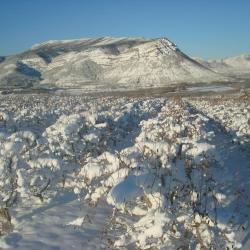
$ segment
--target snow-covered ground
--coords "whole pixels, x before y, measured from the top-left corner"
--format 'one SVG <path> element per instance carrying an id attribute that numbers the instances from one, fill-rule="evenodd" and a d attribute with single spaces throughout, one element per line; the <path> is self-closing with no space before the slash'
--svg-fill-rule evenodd
<path id="1" fill-rule="evenodd" d="M 19 249 L 215 249 L 250 249 L 249 199 L 250 191 L 250 158 L 249 145 L 250 101 L 249 96 L 180 98 L 150 98 L 63 96 L 44 95 L 18 95 L 0 96 L 0 235 L 0 248 Z"/>
<path id="2" fill-rule="evenodd" d="M 195 98 L 191 101 L 192 105 L 196 107 L 199 110 L 203 112 L 207 115 L 212 119 L 221 124 L 222 128 L 226 130 L 232 136 L 232 140 L 237 143 L 242 144 L 250 144 L 250 110 L 249 99 L 243 95 L 239 98 L 233 98 L 231 97 L 227 98 L 223 98 L 218 96 L 210 99 L 206 98 Z"/>

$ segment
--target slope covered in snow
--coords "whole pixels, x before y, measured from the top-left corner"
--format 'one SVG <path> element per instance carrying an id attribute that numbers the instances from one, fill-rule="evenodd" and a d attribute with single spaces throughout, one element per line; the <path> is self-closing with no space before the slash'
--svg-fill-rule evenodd
<path id="1" fill-rule="evenodd" d="M 250 55 L 243 55 L 245 54 L 238 56 L 224 59 L 223 61 L 228 65 L 232 67 L 236 68 L 240 70 L 249 70 L 250 68 Z"/>
<path id="2" fill-rule="evenodd" d="M 78 87 L 96 90 L 123 88 L 132 89 L 148 87 L 167 86 L 170 84 L 220 81 L 227 80 L 227 79 L 200 64 L 183 53 L 170 41 L 166 38 L 155 39 L 135 38 L 118 38 L 105 37 L 96 39 L 89 39 L 50 41 L 35 45 L 30 49 L 21 54 L 9 57 L 0 64 L 0 82 L 1 86 L 39 86 Z"/>
<path id="3" fill-rule="evenodd" d="M 216 72 L 220 73 L 224 75 L 246 78 L 250 79 L 250 55 L 245 54 L 241 54 L 243 55 L 217 60 L 210 60 L 206 61 L 204 60 L 199 58 L 195 58 L 195 60 L 196 60 L 204 66 Z"/>

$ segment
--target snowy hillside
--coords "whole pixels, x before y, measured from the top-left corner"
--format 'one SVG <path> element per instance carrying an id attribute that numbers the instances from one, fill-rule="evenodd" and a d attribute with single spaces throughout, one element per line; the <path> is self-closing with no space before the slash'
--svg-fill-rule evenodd
<path id="1" fill-rule="evenodd" d="M 235 76 L 250 79 L 250 55 L 246 55 L 242 55 L 218 60 L 210 60 L 206 61 L 202 59 L 198 58 L 193 58 L 197 61 L 204 66 L 208 68 L 209 68 L 215 72 L 230 76 Z"/>
<path id="2" fill-rule="evenodd" d="M 163 249 L 249 249 L 250 219 L 250 185 L 249 181 L 250 149 L 250 96 L 248 92 L 226 97 L 219 96 L 179 98 L 158 98 L 98 97 L 42 95 L 18 95 L 0 96 L 0 236 L 0 249 L 36 249 Z"/>
<path id="3" fill-rule="evenodd" d="M 250 55 L 242 55 L 238 56 L 229 58 L 223 60 L 224 62 L 225 63 L 230 66 L 236 68 L 240 70 L 250 70 Z"/>
<path id="4" fill-rule="evenodd" d="M 50 41 L 40 44 L 35 45 L 29 50 L 17 55 L 8 57 L 0 64 L 0 86 L 46 86 L 69 87 L 80 87 L 89 90 L 111 90 L 119 88 L 128 89 L 163 86 L 168 86 L 169 84 L 202 82 L 223 81 L 227 79 L 200 64 L 183 53 L 172 42 L 165 38 L 157 39 L 131 38 L 118 38 L 105 37 L 96 39 L 88 39 L 57 41 Z"/>

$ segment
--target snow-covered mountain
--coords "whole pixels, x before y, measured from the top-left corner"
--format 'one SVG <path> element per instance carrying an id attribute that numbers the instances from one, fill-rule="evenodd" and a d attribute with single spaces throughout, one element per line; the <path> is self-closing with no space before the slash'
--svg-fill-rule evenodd
<path id="1" fill-rule="evenodd" d="M 24 87 L 33 86 L 81 87 L 94 90 L 125 88 L 133 89 L 137 88 L 163 86 L 176 83 L 187 83 L 221 81 L 228 80 L 224 77 L 198 62 L 192 59 L 179 50 L 174 43 L 165 38 L 154 39 L 136 38 L 120 38 L 102 37 L 104 38 L 55 41 L 50 41 L 40 44 L 35 45 L 30 49 L 20 54 L 4 58 L 0 64 L 0 86 L 20 86 Z"/>
<path id="2" fill-rule="evenodd" d="M 236 76 L 242 78 L 246 78 L 250 79 L 250 55 L 249 55 L 241 54 L 243 55 L 216 60 L 210 60 L 206 61 L 200 58 L 192 58 L 204 66 L 210 69 L 215 72 L 230 76 Z"/>
<path id="3" fill-rule="evenodd" d="M 223 62 L 230 66 L 243 71 L 244 70 L 248 70 L 249 72 L 250 68 L 250 55 L 243 55 L 245 54 L 238 56 L 224 59 Z"/>

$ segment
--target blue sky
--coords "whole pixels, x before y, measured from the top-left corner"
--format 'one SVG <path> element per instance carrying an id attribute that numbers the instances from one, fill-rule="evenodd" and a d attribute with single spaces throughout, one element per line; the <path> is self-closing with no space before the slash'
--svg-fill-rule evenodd
<path id="1" fill-rule="evenodd" d="M 8 55 L 20 52 L 28 48 L 33 44 L 53 39 L 72 39 L 86 37 L 113 36 L 143 36 L 148 38 L 159 37 L 167 37 L 178 45 L 181 50 L 189 55 L 202 57 L 207 59 L 233 56 L 243 53 L 250 53 L 250 0 L 244 0 L 5 0 L 4 0 L 0 0 L 0 55 Z"/>

